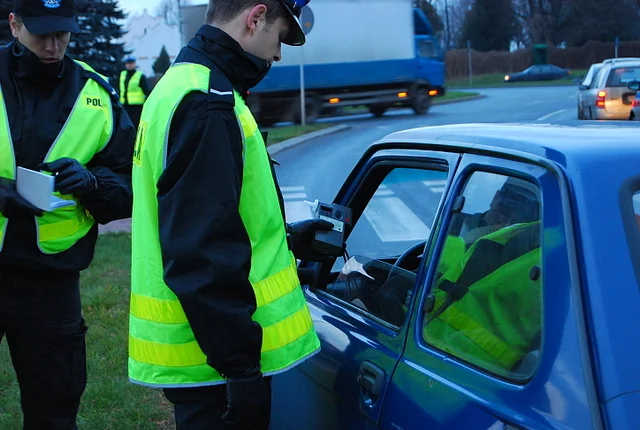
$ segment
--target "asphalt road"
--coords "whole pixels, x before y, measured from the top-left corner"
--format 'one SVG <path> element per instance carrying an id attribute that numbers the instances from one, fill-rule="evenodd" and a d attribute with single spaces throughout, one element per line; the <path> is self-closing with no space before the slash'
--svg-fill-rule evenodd
<path id="1" fill-rule="evenodd" d="M 576 121 L 576 86 L 557 87 L 527 87 L 478 90 L 486 97 L 471 101 L 433 106 L 426 115 L 416 115 L 409 109 L 391 111 L 381 118 L 365 115 L 328 119 L 322 120 L 350 124 L 352 128 L 328 136 L 320 137 L 277 153 L 274 157 L 280 164 L 276 170 L 286 203 L 288 222 L 311 217 L 309 207 L 304 201 L 320 200 L 330 202 L 365 149 L 372 143 L 390 133 L 404 129 L 423 126 L 475 122 L 508 122 L 537 121 L 545 123 Z"/>
<path id="2" fill-rule="evenodd" d="M 390 133 L 400 130 L 414 127 L 473 122 L 504 122 L 537 121 L 546 123 L 576 121 L 576 86 L 549 86 L 545 87 L 522 87 L 473 90 L 486 96 L 480 99 L 441 105 L 434 105 L 426 115 L 416 115 L 409 109 L 390 110 L 380 119 L 367 114 L 320 120 L 352 125 L 350 129 L 326 136 L 317 138 L 277 153 L 274 157 L 280 164 L 277 168 L 278 179 L 284 195 L 289 222 L 310 217 L 311 213 L 305 200 L 332 201 L 339 188 L 365 149 L 372 143 Z M 129 230 L 130 220 L 122 220 L 101 227 L 101 231 Z"/>

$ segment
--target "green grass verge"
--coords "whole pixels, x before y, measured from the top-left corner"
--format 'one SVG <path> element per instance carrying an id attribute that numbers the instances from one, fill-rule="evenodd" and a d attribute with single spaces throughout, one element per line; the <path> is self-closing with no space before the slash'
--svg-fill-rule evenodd
<path id="1" fill-rule="evenodd" d="M 312 132 L 327 128 L 336 125 L 329 123 L 320 123 L 316 124 L 298 125 L 274 127 L 265 130 L 269 132 L 268 139 L 268 145 L 276 143 Z"/>
<path id="2" fill-rule="evenodd" d="M 84 315 L 88 326 L 87 338 L 88 384 L 79 410 L 78 423 L 80 429 L 127 429 L 154 430 L 174 428 L 170 405 L 159 390 L 138 386 L 129 382 L 127 376 L 128 321 L 130 282 L 131 234 L 127 233 L 100 234 L 93 265 L 82 273 L 81 288 Z M 0 346 L 0 429 L 20 430 L 22 418 L 19 402 L 19 392 L 5 339 Z"/>
<path id="3" fill-rule="evenodd" d="M 583 76 L 586 74 L 586 70 L 572 70 L 572 74 L 567 78 L 550 81 L 516 82 L 505 84 L 504 81 L 505 73 L 498 73 L 474 76 L 472 80 L 472 87 L 475 88 L 501 86 L 507 87 L 520 86 L 560 85 L 565 85 L 572 84 L 575 79 Z M 469 77 L 464 78 L 448 80 L 447 85 L 448 88 L 469 88 L 470 86 Z"/>

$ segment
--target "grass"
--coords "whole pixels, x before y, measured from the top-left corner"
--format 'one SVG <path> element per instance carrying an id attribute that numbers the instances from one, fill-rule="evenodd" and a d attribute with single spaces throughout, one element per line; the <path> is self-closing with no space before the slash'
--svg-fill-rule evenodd
<path id="1" fill-rule="evenodd" d="M 315 124 L 300 125 L 294 125 L 274 127 L 265 130 L 269 132 L 268 139 L 268 145 L 276 143 L 308 133 L 330 127 L 334 125 L 329 123 L 321 123 Z"/>
<path id="2" fill-rule="evenodd" d="M 79 429 L 104 430 L 110 429 L 145 430 L 173 429 L 172 409 L 160 391 L 132 384 L 127 379 L 128 318 L 129 304 L 131 235 L 127 233 L 100 234 L 93 265 L 82 273 L 81 288 L 84 315 L 89 329 L 87 333 L 87 353 L 88 383 L 81 405 L 78 418 Z M 0 343 L 0 429 L 17 430 L 22 428 L 22 417 L 19 402 L 19 393 L 6 342 Z"/>
<path id="3" fill-rule="evenodd" d="M 572 84 L 576 78 L 586 75 L 586 70 L 572 70 L 572 73 L 569 77 L 557 80 L 549 81 L 516 82 L 505 84 L 504 79 L 505 73 L 498 73 L 473 76 L 472 81 L 472 88 L 484 87 L 505 86 L 503 87 L 524 86 L 557 85 L 565 85 Z M 464 78 L 448 80 L 446 85 L 450 88 L 469 88 L 469 77 Z"/>

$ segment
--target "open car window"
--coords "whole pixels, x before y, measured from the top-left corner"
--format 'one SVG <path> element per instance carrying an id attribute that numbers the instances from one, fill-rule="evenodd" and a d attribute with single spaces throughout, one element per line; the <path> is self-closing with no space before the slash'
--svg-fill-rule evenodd
<path id="1" fill-rule="evenodd" d="M 346 242 L 347 256 L 336 260 L 331 270 L 332 274 L 330 283 L 324 292 L 394 326 L 402 325 L 406 312 L 406 299 L 411 293 L 420 262 L 419 257 L 430 235 L 446 184 L 448 172 L 443 170 L 402 167 L 396 167 L 388 172 L 371 197 L 357 221 L 354 225 Z M 353 289 L 350 284 L 345 287 L 336 277 L 340 278 L 340 273 L 351 270 L 348 264 L 354 264 L 354 260 L 365 265 L 375 272 L 383 271 L 396 273 L 403 268 L 406 276 L 397 277 L 390 291 L 382 287 L 384 278 L 376 279 L 376 283 L 358 282 L 364 287 Z M 356 260 L 350 259 L 349 256 L 357 256 Z M 332 286 L 334 280 L 337 284 Z"/>

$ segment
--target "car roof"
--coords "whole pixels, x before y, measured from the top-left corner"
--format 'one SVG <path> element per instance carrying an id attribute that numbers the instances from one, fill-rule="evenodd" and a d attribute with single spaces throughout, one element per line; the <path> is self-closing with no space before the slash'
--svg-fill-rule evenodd
<path id="1" fill-rule="evenodd" d="M 499 152 L 517 152 L 546 158 L 565 166 L 569 158 L 595 158 L 599 160 L 614 159 L 619 160 L 623 155 L 626 161 L 630 159 L 640 160 L 637 141 L 640 123 L 610 123 L 605 121 L 591 124 L 497 123 L 475 123 L 420 127 L 392 133 L 381 139 L 381 143 L 397 142 L 433 144 L 465 144 L 484 147 L 486 149 Z"/>

